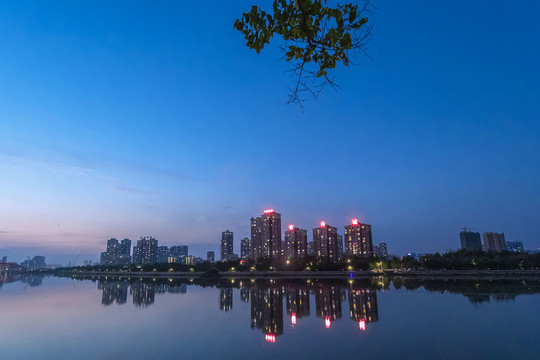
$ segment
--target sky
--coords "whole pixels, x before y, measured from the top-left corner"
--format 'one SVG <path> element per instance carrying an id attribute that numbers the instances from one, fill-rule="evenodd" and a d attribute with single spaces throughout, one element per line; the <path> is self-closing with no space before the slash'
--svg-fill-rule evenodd
<path id="1" fill-rule="evenodd" d="M 249 220 L 271 207 L 281 214 L 283 223 L 311 230 L 323 220 L 342 231 L 353 217 L 372 225 L 374 243 L 386 242 L 390 253 L 445 251 L 460 248 L 459 231 L 465 226 L 476 231 L 504 232 L 507 240 L 523 241 L 527 250 L 540 248 L 537 215 L 540 211 L 540 25 L 536 16 L 540 11 L 539 1 L 375 1 L 369 18 L 374 34 L 366 49 L 370 57 L 354 57 L 354 67 L 338 66 L 334 74 L 340 90 L 325 89 L 317 100 L 306 98 L 303 113 L 299 106 L 286 104 L 288 89 L 294 82 L 280 51 L 278 37 L 258 55 L 246 47 L 243 36 L 232 27 L 235 20 L 255 3 L 270 11 L 271 1 L 46 1 L 7 0 L 0 2 L 0 256 L 7 255 L 9 261 L 23 261 L 27 256 L 46 255 L 48 263 L 66 263 L 77 258 L 97 260 L 109 237 L 137 239 L 153 235 L 163 245 L 188 244 L 193 255 L 204 256 L 207 250 L 218 250 L 222 230 L 234 231 L 236 252 L 241 238 L 249 236 Z"/>

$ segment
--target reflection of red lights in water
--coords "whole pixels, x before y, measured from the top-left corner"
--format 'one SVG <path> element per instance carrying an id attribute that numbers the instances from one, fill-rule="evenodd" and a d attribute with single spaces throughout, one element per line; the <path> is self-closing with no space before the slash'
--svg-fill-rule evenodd
<path id="1" fill-rule="evenodd" d="M 296 325 L 297 321 L 296 315 L 297 314 L 293 313 L 291 315 L 291 321 L 292 325 Z"/>
<path id="2" fill-rule="evenodd" d="M 325 326 L 326 328 L 330 328 L 331 324 L 331 320 L 330 316 L 325 316 Z"/>
<path id="3" fill-rule="evenodd" d="M 266 334 L 265 336 L 265 340 L 268 342 L 272 342 L 272 343 L 276 342 L 276 336 L 272 334 Z"/>
<path id="4" fill-rule="evenodd" d="M 366 323 L 365 319 L 360 319 L 359 322 L 359 329 L 363 331 L 367 330 L 366 329 Z"/>

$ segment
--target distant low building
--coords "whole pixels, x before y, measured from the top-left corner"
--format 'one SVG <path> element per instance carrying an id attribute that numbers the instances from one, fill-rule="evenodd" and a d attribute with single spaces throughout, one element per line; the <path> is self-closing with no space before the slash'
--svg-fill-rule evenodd
<path id="1" fill-rule="evenodd" d="M 524 252 L 524 247 L 522 242 L 518 241 L 510 241 L 506 242 L 506 250 L 514 252 Z"/>
<path id="2" fill-rule="evenodd" d="M 207 261 L 209 262 L 213 262 L 211 263 L 215 262 L 215 252 L 213 251 L 207 251 Z"/>
<path id="3" fill-rule="evenodd" d="M 26 260 L 20 264 L 22 267 L 28 270 L 36 270 L 45 269 L 47 266 L 45 262 L 45 257 L 43 256 L 35 256 L 31 259 Z"/>
<path id="4" fill-rule="evenodd" d="M 12 262 L 2 261 L 4 262 L 0 262 L 0 272 L 12 272 L 19 271 L 21 270 L 21 266 L 19 264 Z"/>

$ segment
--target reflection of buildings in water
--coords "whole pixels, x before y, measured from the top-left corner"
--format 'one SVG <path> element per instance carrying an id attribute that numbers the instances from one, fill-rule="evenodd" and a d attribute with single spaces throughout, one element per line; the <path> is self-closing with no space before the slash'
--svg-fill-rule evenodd
<path id="1" fill-rule="evenodd" d="M 489 302 L 490 300 L 490 295 L 488 294 L 462 294 L 465 296 L 469 299 L 470 302 L 476 305 L 485 302 Z"/>
<path id="2" fill-rule="evenodd" d="M 156 294 L 174 293 L 175 294 L 185 294 L 187 291 L 187 284 L 183 283 L 185 284 L 178 284 L 180 285 L 172 284 L 160 284 L 155 286 L 155 290 Z"/>
<path id="3" fill-rule="evenodd" d="M 516 295 L 506 294 L 494 294 L 490 297 L 496 302 L 500 302 L 511 301 L 509 300 L 515 301 Z"/>
<path id="4" fill-rule="evenodd" d="M 249 302 L 250 296 L 250 289 L 249 285 L 244 282 L 240 282 L 240 298 L 242 302 Z"/>
<path id="5" fill-rule="evenodd" d="M 123 304 L 127 302 L 128 286 L 128 282 L 124 280 L 125 281 L 98 281 L 98 289 L 102 290 L 102 304 L 106 306 L 113 304 L 115 302 L 118 304 Z"/>
<path id="6" fill-rule="evenodd" d="M 296 325 L 297 319 L 301 318 L 301 317 L 310 315 L 310 298 L 309 300 L 310 291 L 308 285 L 304 284 L 298 284 L 293 283 L 285 285 L 286 304 L 286 308 L 287 314 L 291 316 L 291 321 L 292 325 Z"/>
<path id="7" fill-rule="evenodd" d="M 221 288 L 220 291 L 220 310 L 224 311 L 228 311 L 232 310 L 233 306 L 233 292 L 232 288 Z"/>
<path id="8" fill-rule="evenodd" d="M 319 284 L 315 289 L 315 294 L 316 316 L 324 318 L 326 328 L 331 327 L 331 321 L 336 320 L 342 317 L 341 291 L 342 287 L 337 285 Z"/>
<path id="9" fill-rule="evenodd" d="M 20 275 L 17 273 L 5 272 L 1 272 L 0 275 L 0 286 L 1 288 L 3 284 L 5 284 L 17 281 L 20 279 Z"/>
<path id="10" fill-rule="evenodd" d="M 23 275 L 19 278 L 22 282 L 27 284 L 31 287 L 37 287 L 42 285 L 45 275 L 43 274 L 26 274 L 28 275 Z"/>
<path id="11" fill-rule="evenodd" d="M 118 304 L 123 304 L 127 302 L 128 293 L 128 289 L 133 298 L 133 303 L 137 306 L 148 306 L 154 303 L 156 293 L 157 294 L 171 293 L 174 294 L 185 294 L 187 291 L 187 284 L 156 284 L 142 281 L 138 281 L 131 283 L 127 280 L 112 280 L 98 280 L 98 289 L 102 290 L 102 304 L 106 306 L 110 305 L 116 302 Z"/>
<path id="12" fill-rule="evenodd" d="M 145 307 L 150 305 L 154 303 L 155 297 L 155 285 L 150 283 L 139 282 L 135 282 L 131 284 L 130 294 L 131 293 L 133 297 L 133 304 L 139 307 Z"/>
<path id="13" fill-rule="evenodd" d="M 366 323 L 378 321 L 378 315 L 377 294 L 376 290 L 367 288 L 362 288 L 350 283 L 348 296 L 351 320 L 358 321 L 360 330 L 366 330 Z"/>
<path id="14" fill-rule="evenodd" d="M 265 340 L 269 342 L 276 342 L 276 336 L 283 334 L 283 295 L 281 286 L 273 285 L 274 284 L 256 285 L 252 288 L 251 295 L 251 327 L 254 328 L 261 329 L 265 335 Z"/>

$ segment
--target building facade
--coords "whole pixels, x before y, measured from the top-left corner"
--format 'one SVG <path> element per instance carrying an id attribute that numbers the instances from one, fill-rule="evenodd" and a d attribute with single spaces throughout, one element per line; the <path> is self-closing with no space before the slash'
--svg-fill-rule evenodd
<path id="1" fill-rule="evenodd" d="M 468 251 L 481 251 L 482 249 L 481 237 L 479 232 L 477 232 L 467 231 L 465 227 L 460 233 L 461 248 Z"/>
<path id="2" fill-rule="evenodd" d="M 251 219 L 251 253 L 253 259 L 258 259 L 263 257 L 272 258 L 279 258 L 281 255 L 281 244 L 282 240 L 281 235 L 281 215 L 272 209 L 264 210 L 264 212 L 260 217 Z"/>
<path id="3" fill-rule="evenodd" d="M 137 240 L 137 244 L 133 250 L 133 263 L 138 264 L 152 264 L 157 263 L 158 259 L 158 240 L 152 237 L 141 237 L 141 239 Z"/>
<path id="4" fill-rule="evenodd" d="M 231 260 L 231 258 L 233 254 L 233 233 L 228 230 L 222 232 L 221 247 L 221 259 L 222 261 Z"/>
<path id="5" fill-rule="evenodd" d="M 167 262 L 186 264 L 186 259 L 188 255 L 188 246 L 186 245 L 180 245 L 176 246 L 171 246 L 169 250 L 169 261 Z"/>
<path id="6" fill-rule="evenodd" d="M 101 253 L 100 262 L 103 265 L 123 265 L 131 263 L 131 240 L 125 239 L 120 242 L 116 238 L 112 238 L 107 241 L 107 246 L 106 251 Z"/>
<path id="7" fill-rule="evenodd" d="M 308 255 L 307 242 L 307 230 L 298 228 L 293 225 L 289 225 L 288 229 L 285 233 L 285 238 L 283 252 L 285 259 L 304 257 Z"/>
<path id="8" fill-rule="evenodd" d="M 207 261 L 209 262 L 213 262 L 211 263 L 215 262 L 215 252 L 213 251 L 207 251 Z"/>
<path id="9" fill-rule="evenodd" d="M 518 241 L 508 241 L 510 242 L 506 242 L 506 250 L 514 252 L 524 252 L 524 246 L 522 242 Z"/>
<path id="10" fill-rule="evenodd" d="M 241 240 L 240 247 L 240 258 L 244 260 L 251 258 L 251 248 L 250 239 L 248 238 L 244 238 Z"/>
<path id="11" fill-rule="evenodd" d="M 319 227 L 313 229 L 313 235 L 314 255 L 320 258 L 324 258 L 330 261 L 337 261 L 339 257 L 339 250 L 337 228 L 331 226 L 322 221 Z"/>
<path id="12" fill-rule="evenodd" d="M 489 251 L 500 252 L 506 250 L 506 246 L 504 233 L 484 232 L 483 235 L 484 251 L 489 252 Z"/>
<path id="13" fill-rule="evenodd" d="M 358 221 L 358 219 L 353 219 L 350 225 L 345 226 L 345 252 L 346 256 L 359 256 L 368 257 L 373 255 L 373 247 L 372 240 L 371 225 L 367 224 L 363 224 Z"/>

